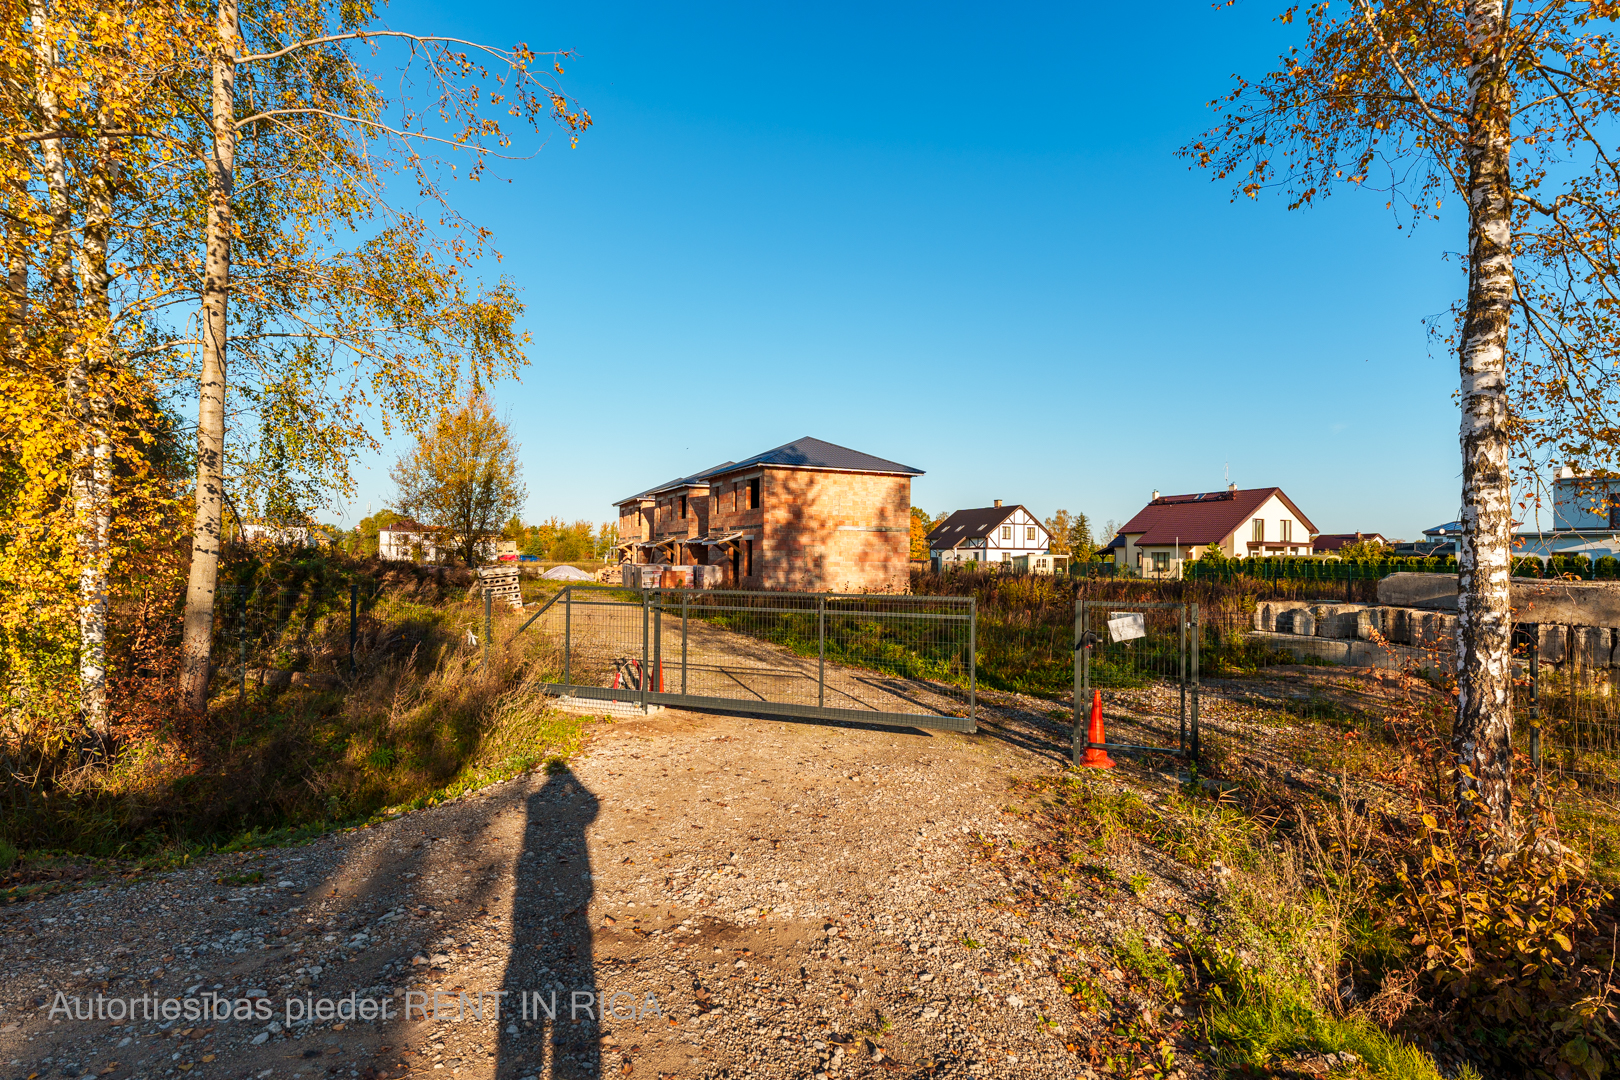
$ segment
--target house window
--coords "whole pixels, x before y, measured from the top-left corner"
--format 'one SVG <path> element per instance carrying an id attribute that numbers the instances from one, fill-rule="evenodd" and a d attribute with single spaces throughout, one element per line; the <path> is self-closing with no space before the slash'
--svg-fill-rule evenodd
<path id="1" fill-rule="evenodd" d="M 1033 544 L 1036 540 L 1036 530 L 1034 526 L 1028 526 L 1026 529 L 1026 541 Z"/>
<path id="2" fill-rule="evenodd" d="M 1008 525 L 1003 525 L 1001 529 L 1001 538 L 1005 540 L 1010 540 L 1012 537 L 1012 527 Z"/>
<path id="3" fill-rule="evenodd" d="M 759 509 L 761 504 L 760 497 L 760 479 L 756 478 L 748 481 L 749 499 L 749 509 Z"/>
<path id="4" fill-rule="evenodd" d="M 1011 558 L 1010 552 L 1003 551 L 1001 561 L 1005 562 L 1009 562 Z"/>
<path id="5" fill-rule="evenodd" d="M 1611 500 L 1608 507 L 1608 528 L 1613 529 L 1620 529 L 1620 496 L 1611 496 Z"/>
<path id="6" fill-rule="evenodd" d="M 681 496 L 679 501 L 680 509 L 680 516 L 682 520 L 688 519 L 687 506 L 688 503 L 687 496 Z"/>
<path id="7" fill-rule="evenodd" d="M 751 577 L 754 573 L 754 543 L 752 539 L 748 539 L 745 544 L 746 575 Z"/>
<path id="8" fill-rule="evenodd" d="M 1293 522 L 1289 519 L 1282 519 L 1280 522 L 1281 539 L 1284 543 L 1288 543 L 1292 541 L 1292 528 Z"/>
<path id="9" fill-rule="evenodd" d="M 1265 539 L 1265 525 L 1264 520 L 1260 518 L 1255 518 L 1252 523 L 1252 539 L 1256 542 L 1263 542 Z"/>
<path id="10" fill-rule="evenodd" d="M 1154 552 L 1152 555 L 1152 565 L 1154 573 L 1163 573 L 1168 570 L 1169 558 L 1169 553 L 1163 552 Z"/>
<path id="11" fill-rule="evenodd" d="M 732 490 L 731 510 L 734 512 L 738 509 L 739 501 L 739 484 L 733 483 Z"/>

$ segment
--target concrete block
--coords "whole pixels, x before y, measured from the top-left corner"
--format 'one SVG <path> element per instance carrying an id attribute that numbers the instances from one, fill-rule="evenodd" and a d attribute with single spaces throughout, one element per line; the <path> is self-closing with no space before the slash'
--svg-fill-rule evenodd
<path id="1" fill-rule="evenodd" d="M 1288 631 L 1297 636 L 1310 637 L 1315 636 L 1316 624 L 1315 618 L 1308 608 L 1298 608 L 1288 613 Z"/>
<path id="2" fill-rule="evenodd" d="M 1309 604 L 1299 601 L 1272 601 L 1258 602 L 1255 613 L 1255 629 L 1267 632 L 1288 632 L 1279 628 L 1279 619 L 1292 611 L 1309 608 Z"/>
<path id="3" fill-rule="evenodd" d="M 1566 662 L 1569 628 L 1559 624 L 1541 624 L 1539 628 L 1538 650 L 1540 663 L 1557 665 Z"/>
<path id="4" fill-rule="evenodd" d="M 1380 580 L 1377 585 L 1377 599 L 1380 604 L 1405 607 L 1447 608 L 1455 611 L 1457 603 L 1458 576 L 1449 574 L 1412 572 L 1403 572 L 1390 575 Z"/>
<path id="5" fill-rule="evenodd" d="M 1575 625 L 1591 627 L 1620 627 L 1620 584 L 1604 582 L 1537 581 L 1526 579 L 1512 579 L 1511 588 L 1513 613 L 1516 621 Z"/>
<path id="6" fill-rule="evenodd" d="M 1437 621 L 1439 617 L 1436 612 L 1423 610 L 1412 610 L 1409 617 L 1410 633 L 1410 646 L 1421 648 L 1431 648 L 1438 644 L 1438 636 Z"/>
<path id="7" fill-rule="evenodd" d="M 1353 639 L 1357 637 L 1358 617 L 1365 605 L 1316 605 L 1311 610 L 1316 623 L 1316 636 L 1338 639 Z"/>
<path id="8" fill-rule="evenodd" d="M 1370 607 L 1357 612 L 1356 617 L 1355 638 L 1364 641 L 1372 640 L 1375 634 L 1383 636 L 1387 614 L 1391 609 L 1379 607 Z"/>
<path id="9" fill-rule="evenodd" d="M 1444 612 L 1436 612 L 1434 619 L 1435 644 L 1441 648 L 1451 649 L 1456 647 L 1456 615 L 1449 615 Z"/>
<path id="10" fill-rule="evenodd" d="M 1579 669 L 1590 669 L 1605 668 L 1609 666 L 1612 649 L 1611 635 L 1609 629 L 1598 627 L 1576 626 L 1571 628 L 1571 658 L 1575 667 Z"/>

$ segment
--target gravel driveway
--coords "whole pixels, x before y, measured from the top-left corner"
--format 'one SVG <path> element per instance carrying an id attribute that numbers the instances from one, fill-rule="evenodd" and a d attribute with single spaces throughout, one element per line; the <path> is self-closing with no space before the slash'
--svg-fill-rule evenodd
<path id="1" fill-rule="evenodd" d="M 278 1077 L 448 1075 L 471 1077 L 819 1077 L 884 1076 L 1062 1077 L 1086 1073 L 1064 1045 L 1071 1011 L 1053 974 L 1065 931 L 1008 904 L 1012 881 L 972 852 L 979 834 L 1005 847 L 1021 840 L 1022 823 L 1003 812 L 1010 777 L 1061 768 L 1068 754 L 1064 730 L 1035 707 L 984 710 L 978 735 L 816 724 L 667 711 L 652 718 L 592 724 L 588 745 L 564 770 L 532 773 L 440 806 L 298 847 L 220 857 L 136 884 L 89 889 L 0 910 L 0 1077 Z"/>

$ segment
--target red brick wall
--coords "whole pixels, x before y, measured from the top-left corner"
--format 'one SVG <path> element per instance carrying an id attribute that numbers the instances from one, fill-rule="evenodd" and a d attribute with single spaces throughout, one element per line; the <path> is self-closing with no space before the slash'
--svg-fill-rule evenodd
<path id="1" fill-rule="evenodd" d="M 761 477 L 761 509 L 748 510 L 747 474 L 742 474 L 737 512 L 731 511 L 733 486 L 740 481 L 724 478 L 711 525 L 714 532 L 744 531 L 754 536 L 754 575 L 741 578 L 740 587 L 790 589 L 808 591 L 906 591 L 909 585 L 909 477 L 786 469 L 766 469 Z"/>

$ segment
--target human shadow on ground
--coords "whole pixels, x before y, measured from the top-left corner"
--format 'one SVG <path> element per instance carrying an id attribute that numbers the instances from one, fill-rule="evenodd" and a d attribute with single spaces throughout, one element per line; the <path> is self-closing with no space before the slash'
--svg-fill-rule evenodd
<path id="1" fill-rule="evenodd" d="M 594 890 L 586 830 L 599 814 L 599 802 L 571 770 L 559 764 L 552 765 L 545 784 L 527 799 L 526 834 L 513 874 L 511 945 L 503 982 L 502 1026 L 496 1072 L 499 1080 L 533 1077 L 548 1080 L 582 1080 L 600 1077 L 601 1010 L 589 908 Z"/>

